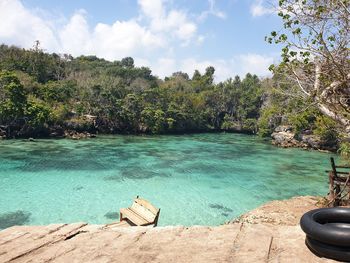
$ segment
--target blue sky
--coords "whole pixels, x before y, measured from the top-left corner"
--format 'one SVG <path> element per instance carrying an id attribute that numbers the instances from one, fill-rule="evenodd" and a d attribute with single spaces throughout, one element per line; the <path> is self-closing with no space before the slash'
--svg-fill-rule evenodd
<path id="1" fill-rule="evenodd" d="M 192 74 L 195 68 L 203 71 L 209 64 L 216 68 L 216 80 L 220 81 L 238 74 L 242 76 L 249 72 L 262 76 L 269 75 L 267 67 L 279 58 L 279 47 L 267 44 L 264 40 L 264 36 L 281 27 L 281 22 L 267 2 L 263 0 L 195 0 L 191 1 L 177 0 L 101 0 L 97 1 L 73 0 L 48 1 L 44 0 L 0 0 L 0 42 L 7 44 L 30 48 L 36 39 L 40 40 L 42 48 L 49 52 L 69 53 L 75 56 L 92 54 L 111 60 L 118 60 L 127 56 L 132 56 L 135 60 L 136 65 L 149 66 L 155 75 L 163 77 L 180 70 Z"/>

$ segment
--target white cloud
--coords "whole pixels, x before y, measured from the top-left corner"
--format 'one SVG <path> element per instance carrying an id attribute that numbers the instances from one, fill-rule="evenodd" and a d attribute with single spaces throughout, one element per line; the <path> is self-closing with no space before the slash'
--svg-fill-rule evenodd
<path id="1" fill-rule="evenodd" d="M 165 47 L 165 41 L 162 37 L 152 33 L 152 32 L 138 24 L 135 20 L 123 21 L 117 21 L 111 25 L 102 23 L 98 23 L 94 28 L 90 30 L 84 12 L 80 11 L 73 15 L 68 23 L 59 33 L 60 39 L 60 43 L 62 43 L 62 52 L 68 52 L 76 56 L 82 54 L 93 54 L 111 60 L 119 59 L 126 56 L 133 56 L 142 51 Z"/>
<path id="2" fill-rule="evenodd" d="M 208 0 L 209 5 L 209 9 L 202 12 L 198 18 L 200 22 L 201 21 L 205 20 L 209 15 L 212 15 L 221 19 L 225 19 L 226 17 L 226 13 L 220 10 L 215 7 L 215 0 Z"/>
<path id="3" fill-rule="evenodd" d="M 196 69 L 200 71 L 203 74 L 208 66 L 213 66 L 215 69 L 215 81 L 219 82 L 238 75 L 243 78 L 248 73 L 255 74 L 261 77 L 271 76 L 268 67 L 275 61 L 273 56 L 248 53 L 235 56 L 230 59 L 200 60 L 194 58 L 176 59 L 172 57 L 168 57 L 162 58 L 152 61 L 141 59 L 135 59 L 137 65 L 145 65 L 150 67 L 159 77 L 163 78 L 170 75 L 175 72 L 180 71 L 187 73 L 191 77 Z"/>
<path id="4" fill-rule="evenodd" d="M 259 76 L 266 76 L 271 74 L 268 69 L 270 65 L 274 62 L 274 58 L 270 56 L 263 55 L 257 54 L 246 54 L 238 56 L 238 60 L 240 64 L 241 69 L 241 73 L 245 74 L 249 72 L 255 74 Z"/>
<path id="5" fill-rule="evenodd" d="M 166 33 L 171 36 L 178 39 L 183 41 L 182 44 L 188 44 L 191 39 L 195 36 L 197 29 L 197 25 L 190 20 L 186 12 L 182 10 L 178 10 L 174 9 L 167 10 L 165 5 L 164 0 L 138 0 L 138 3 L 141 9 L 143 16 L 150 21 L 150 30 L 154 32 L 161 33 Z"/>
<path id="6" fill-rule="evenodd" d="M 164 34 L 159 34 L 140 24 L 135 20 L 117 21 L 110 25 L 108 24 L 99 23 L 93 27 L 89 27 L 86 17 L 87 13 L 83 10 L 78 11 L 61 26 L 62 20 L 60 24 L 56 24 L 51 20 L 45 20 L 38 16 L 35 12 L 25 8 L 19 0 L 0 0 L 0 16 L 2 21 L 0 24 L 0 42 L 10 44 L 18 45 L 22 47 L 28 48 L 32 47 L 35 41 L 39 40 L 43 48 L 48 51 L 53 52 L 69 53 L 75 56 L 83 54 L 92 54 L 112 60 L 119 59 L 126 56 L 134 56 L 141 52 L 149 51 L 166 47 L 166 38 Z"/>
<path id="7" fill-rule="evenodd" d="M 153 18 L 162 17 L 165 15 L 164 12 L 163 1 L 161 0 L 138 0 L 138 4 L 140 5 L 142 13 L 147 17 Z"/>
<path id="8" fill-rule="evenodd" d="M 0 25 L 0 40 L 4 43 L 19 44 L 23 47 L 28 48 L 33 47 L 34 41 L 40 39 L 41 43 L 47 48 L 51 50 L 57 49 L 59 46 L 55 37 L 53 30 L 49 24 L 39 17 L 32 12 L 24 8 L 20 1 L 14 0 L 0 0 L 0 16 L 1 20 Z"/>
<path id="9" fill-rule="evenodd" d="M 273 63 L 274 58 L 270 56 L 265 55 L 253 54 L 243 54 L 227 60 L 222 59 L 212 60 L 206 60 L 202 61 L 194 59 L 186 59 L 181 62 L 180 69 L 185 72 L 191 76 L 196 68 L 203 74 L 208 66 L 213 66 L 215 69 L 215 81 L 222 81 L 227 79 L 236 75 L 243 77 L 248 73 L 256 74 L 260 77 L 270 76 L 271 74 L 267 68 Z"/>
<path id="10" fill-rule="evenodd" d="M 170 76 L 173 73 L 177 71 L 177 61 L 173 58 L 159 58 L 154 66 L 154 70 L 157 75 L 163 78 L 166 76 Z"/>
<path id="11" fill-rule="evenodd" d="M 84 16 L 85 13 L 82 9 L 72 16 L 70 20 L 59 33 L 59 37 L 61 45 L 61 50 L 64 52 L 68 52 L 74 55 L 77 55 L 83 53 L 89 52 L 91 48 L 90 34 L 87 22 Z"/>
<path id="12" fill-rule="evenodd" d="M 255 0 L 251 6 L 250 9 L 250 13 L 251 13 L 253 17 L 263 16 L 264 15 L 271 14 L 275 12 L 273 8 L 269 8 L 264 5 L 264 1 L 262 0 Z"/>

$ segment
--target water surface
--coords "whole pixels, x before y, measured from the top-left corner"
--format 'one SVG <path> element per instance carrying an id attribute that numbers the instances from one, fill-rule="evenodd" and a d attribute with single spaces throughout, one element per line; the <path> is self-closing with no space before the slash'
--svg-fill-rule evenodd
<path id="1" fill-rule="evenodd" d="M 233 218 L 270 200 L 287 198 L 298 195 L 325 195 L 327 191 L 327 176 L 324 170 L 328 168 L 330 154 L 298 149 L 283 149 L 275 147 L 257 137 L 237 134 L 201 134 L 197 135 L 165 136 L 104 136 L 94 139 L 76 141 L 70 140 L 38 140 L 31 142 L 19 140 L 9 140 L 0 142 L 0 229 L 13 224 L 35 224 L 66 223 L 81 221 L 100 224 L 115 221 L 118 215 L 119 208 L 129 206 L 136 195 L 142 196 L 161 208 L 159 225 L 218 225 Z"/>

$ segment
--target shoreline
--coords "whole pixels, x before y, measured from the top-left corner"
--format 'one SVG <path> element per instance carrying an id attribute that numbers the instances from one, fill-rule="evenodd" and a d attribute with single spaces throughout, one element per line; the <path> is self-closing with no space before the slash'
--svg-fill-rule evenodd
<path id="1" fill-rule="evenodd" d="M 310 210 L 323 207 L 325 197 L 305 195 L 306 196 L 295 196 L 287 199 L 277 200 L 272 200 L 265 203 L 236 217 L 217 225 L 173 225 L 157 226 L 157 228 L 166 227 L 184 227 L 188 228 L 200 226 L 201 227 L 216 227 L 224 225 L 239 223 L 260 224 L 293 225 L 297 225 L 299 222 L 295 220 L 301 217 L 304 212 Z M 15 225 L 4 229 L 0 229 L 0 232 L 9 228 L 16 227 L 44 227 L 49 225 L 62 224 L 68 225 L 76 223 L 51 223 L 47 225 Z M 98 224 L 83 222 L 84 225 L 105 226 L 116 224 L 116 222 L 102 224 Z M 294 220 L 290 219 L 294 218 Z"/>
<path id="2" fill-rule="evenodd" d="M 63 136 L 49 136 L 29 137 L 5 138 L 0 136 L 0 143 L 3 139 L 4 141 L 11 140 L 20 140 L 24 141 L 35 142 L 35 140 L 47 140 L 51 139 L 56 140 L 66 139 L 77 140 L 92 139 L 97 138 L 101 136 L 137 136 L 141 137 L 144 136 L 182 136 L 202 134 L 224 134 L 222 133 L 237 134 L 251 136 L 255 136 L 259 137 L 263 141 L 279 148 L 297 148 L 305 150 L 313 150 L 321 152 L 329 153 L 333 153 L 337 154 L 337 149 L 330 149 L 327 147 L 315 147 L 298 141 L 293 138 L 293 143 L 288 142 L 283 142 L 276 140 L 273 136 L 269 137 L 261 137 L 258 135 L 253 133 L 232 131 L 219 130 L 211 131 L 195 131 L 172 133 L 153 134 L 147 133 L 99 133 L 79 132 L 67 133 Z"/>
<path id="3" fill-rule="evenodd" d="M 169 225 L 159 226 L 156 228 L 165 227 L 184 227 L 188 228 L 200 226 L 201 227 L 216 227 L 224 225 L 240 223 L 261 224 L 290 225 L 298 225 L 298 220 L 306 210 L 310 210 L 321 207 L 324 202 L 325 198 L 320 196 L 314 196 L 306 195 L 304 196 L 295 196 L 288 199 L 276 200 L 272 200 L 265 203 L 234 218 L 216 225 Z M 75 222 L 67 223 L 62 222 L 58 223 L 53 222 L 47 225 L 14 225 L 0 230 L 0 232 L 12 227 L 43 227 L 54 224 L 62 224 L 66 225 L 75 224 Z M 82 222 L 85 224 L 103 227 L 115 224 L 118 222 L 113 222 L 101 224 Z"/>

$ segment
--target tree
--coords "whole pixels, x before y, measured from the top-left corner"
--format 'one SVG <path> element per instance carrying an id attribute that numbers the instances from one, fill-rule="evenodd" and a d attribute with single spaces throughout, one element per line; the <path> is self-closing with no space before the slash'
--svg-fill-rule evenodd
<path id="1" fill-rule="evenodd" d="M 206 85 L 212 85 L 214 81 L 214 77 L 215 69 L 213 66 L 210 66 L 206 68 L 204 76 L 205 78 Z"/>
<path id="2" fill-rule="evenodd" d="M 28 119 L 28 124 L 34 128 L 40 128 L 44 126 L 46 124 L 51 121 L 52 117 L 52 114 L 50 108 L 43 102 L 39 100 L 34 98 L 30 98 L 27 105 L 25 114 Z"/>
<path id="3" fill-rule="evenodd" d="M 214 76 L 215 68 L 211 66 L 207 67 L 204 74 L 202 76 L 201 73 L 197 70 L 195 70 L 193 75 L 192 78 L 192 85 L 196 92 L 199 93 L 199 92 L 207 89 L 211 89 L 213 85 L 214 80 Z"/>
<path id="4" fill-rule="evenodd" d="M 187 81 L 189 80 L 189 76 L 188 74 L 181 71 L 177 71 L 179 72 L 175 72 L 172 74 L 172 78 L 181 78 Z"/>
<path id="5" fill-rule="evenodd" d="M 146 107 L 141 113 L 141 121 L 149 128 L 152 133 L 162 133 L 164 130 L 166 125 L 166 121 L 165 114 L 161 109 L 155 109 L 151 107 Z"/>
<path id="6" fill-rule="evenodd" d="M 349 42 L 350 40 L 350 0 L 304 0 L 300 1 L 292 0 L 279 0 L 278 14 L 283 20 L 284 29 L 278 32 L 274 31 L 265 39 L 270 43 L 283 44 L 282 55 L 283 62 L 277 67 L 270 67 L 277 74 L 281 73 L 289 75 L 298 86 L 304 97 L 311 98 L 312 103 L 314 103 L 322 113 L 341 124 L 349 131 L 350 127 L 350 56 Z"/>
<path id="7" fill-rule="evenodd" d="M 132 68 L 134 67 L 134 61 L 132 57 L 126 57 L 121 60 L 121 64 L 123 67 Z"/>
<path id="8" fill-rule="evenodd" d="M 7 71 L 2 71 L 0 74 L 0 121 L 8 122 L 13 120 L 14 121 L 24 116 L 24 113 L 27 102 L 27 99 L 24 88 L 15 74 Z"/>

